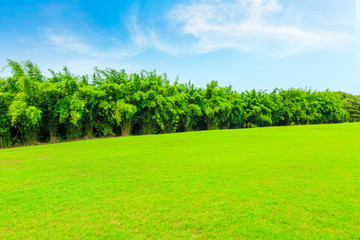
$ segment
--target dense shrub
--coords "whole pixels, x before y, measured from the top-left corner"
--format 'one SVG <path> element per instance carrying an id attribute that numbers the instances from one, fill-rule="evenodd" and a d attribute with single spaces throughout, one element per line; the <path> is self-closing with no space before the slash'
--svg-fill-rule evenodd
<path id="1" fill-rule="evenodd" d="M 143 71 L 139 74 L 128 74 L 123 70 L 106 69 L 104 70 L 96 69 L 91 80 L 86 76 L 78 76 L 71 73 L 66 67 L 60 72 L 50 71 L 52 77 L 44 77 L 37 66 L 29 61 L 20 63 L 9 60 L 8 65 L 12 71 L 12 76 L 0 80 L 0 147 L 15 145 L 28 144 L 85 138 L 120 135 L 166 133 L 195 130 L 212 129 L 259 127 L 270 126 L 280 126 L 302 124 L 336 123 L 360 120 L 360 98 L 347 93 L 326 91 L 319 92 L 306 89 L 276 89 L 272 92 L 251 90 L 239 93 L 228 87 L 220 87 L 215 80 L 208 84 L 205 89 L 196 87 L 190 82 L 182 84 L 176 80 L 172 85 L 166 75 Z"/>

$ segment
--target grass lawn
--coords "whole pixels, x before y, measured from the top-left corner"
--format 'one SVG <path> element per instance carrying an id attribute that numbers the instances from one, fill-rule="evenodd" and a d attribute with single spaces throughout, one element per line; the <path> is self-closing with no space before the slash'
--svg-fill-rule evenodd
<path id="1" fill-rule="evenodd" d="M 159 239 L 190 238 L 207 239 L 211 238 L 226 239 L 359 239 L 360 233 L 360 124 L 340 124 L 211 131 L 158 135 L 111 138 L 0 150 L 0 239 L 137 239 L 152 238 Z"/>

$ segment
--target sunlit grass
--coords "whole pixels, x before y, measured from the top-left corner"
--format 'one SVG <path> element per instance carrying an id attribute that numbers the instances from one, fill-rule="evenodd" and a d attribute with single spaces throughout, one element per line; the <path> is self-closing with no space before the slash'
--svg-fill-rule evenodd
<path id="1" fill-rule="evenodd" d="M 317 238 L 338 239 L 357 239 L 360 235 L 360 124 L 327 125 L 282 127 L 195 132 L 187 133 L 102 139 L 29 147 L 0 150 L 0 239 L 130 239 L 155 238 L 170 239 L 177 238 L 258 239 L 313 239 Z"/>

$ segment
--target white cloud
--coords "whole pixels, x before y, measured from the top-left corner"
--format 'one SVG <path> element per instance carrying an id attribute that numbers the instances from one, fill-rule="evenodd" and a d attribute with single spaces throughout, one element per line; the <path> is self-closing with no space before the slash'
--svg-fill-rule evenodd
<path id="1" fill-rule="evenodd" d="M 95 54 L 96 56 L 96 52 L 93 52 L 90 45 L 88 45 L 80 41 L 80 40 L 73 36 L 66 36 L 55 34 L 49 33 L 47 36 L 50 42 L 50 44 L 57 48 L 62 50 L 66 50 L 74 52 L 81 54 L 88 54 L 92 55 Z"/>
<path id="2" fill-rule="evenodd" d="M 337 29 L 332 31 L 314 27 L 316 23 L 312 26 L 304 26 L 301 21 L 302 13 L 296 10 L 291 4 L 286 7 L 281 4 L 279 0 L 195 0 L 187 4 L 180 4 L 175 6 L 164 15 L 169 23 L 161 25 L 162 29 L 157 28 L 138 21 L 136 12 L 132 13 L 127 23 L 130 34 L 131 44 L 116 43 L 111 47 L 99 48 L 97 44 L 91 44 L 91 37 L 83 38 L 79 35 L 72 33 L 61 33 L 47 29 L 43 31 L 50 46 L 59 51 L 69 52 L 95 59 L 119 59 L 123 60 L 131 58 L 151 48 L 174 55 L 191 54 L 202 54 L 225 49 L 231 49 L 239 51 L 275 56 L 286 56 L 304 51 L 318 49 L 345 49 L 353 46 L 355 42 L 355 34 L 351 32 L 341 32 Z M 107 45 L 111 40 L 112 36 L 100 36 L 101 40 Z"/>
<path id="3" fill-rule="evenodd" d="M 158 36 L 155 30 L 149 27 L 144 28 L 139 25 L 137 20 L 136 13 L 132 14 L 129 20 L 128 28 L 130 32 L 130 38 L 140 51 L 145 49 L 148 48 L 152 48 L 175 55 L 179 54 L 180 52 L 170 44 L 167 43 Z"/>
<path id="4" fill-rule="evenodd" d="M 62 52 L 70 53 L 74 53 L 80 56 L 93 58 L 108 59 L 126 59 L 130 58 L 139 54 L 139 49 L 132 47 L 125 47 L 118 43 L 118 46 L 110 47 L 106 49 L 101 49 L 94 44 L 89 43 L 89 41 L 84 41 L 83 37 L 79 36 L 74 33 L 54 33 L 51 29 L 47 29 L 43 31 L 45 38 L 46 44 L 54 50 Z M 91 38 L 91 36 L 87 36 L 87 38 Z M 110 42 L 109 37 L 107 42 Z"/>
<path id="5" fill-rule="evenodd" d="M 69 67 L 71 71 L 77 74 L 88 74 L 92 72 L 94 67 L 104 68 L 111 67 L 109 68 L 121 69 L 125 68 L 130 71 L 138 71 L 141 67 L 133 63 L 129 64 L 128 60 L 138 55 L 141 51 L 140 49 L 134 46 L 128 46 L 109 36 L 102 39 L 105 46 L 99 46 L 98 41 L 93 39 L 89 35 L 87 36 L 67 31 L 61 31 L 47 28 L 45 29 L 39 29 L 43 38 L 43 41 L 39 42 L 35 51 L 38 56 L 42 55 L 44 59 L 56 55 L 56 59 L 52 60 L 50 66 L 48 62 L 43 62 L 41 58 L 36 61 L 42 69 L 47 69 L 60 70 L 65 65 Z M 29 52 L 30 56 L 34 56 L 32 52 Z"/>
<path id="6" fill-rule="evenodd" d="M 175 43 L 168 43 L 160 38 L 154 30 L 143 30 L 135 23 L 132 27 L 133 39 L 140 46 L 152 47 L 171 54 L 188 53 L 201 54 L 215 51 L 223 49 L 234 49 L 240 51 L 253 52 L 270 55 L 285 56 L 306 50 L 330 48 L 340 48 L 347 47 L 349 42 L 355 42 L 355 34 L 335 31 L 327 31 L 309 27 L 305 29 L 300 27 L 296 24 L 290 24 L 287 22 L 299 22 L 300 13 L 290 20 L 287 11 L 294 11 L 291 9 L 286 9 L 280 4 L 279 0 L 234 0 L 230 1 L 214 0 L 202 0 L 188 4 L 183 4 L 175 6 L 168 14 L 169 19 L 174 23 L 177 28 L 177 33 L 174 29 L 171 34 L 178 34 L 178 35 L 192 38 L 187 44 Z"/>

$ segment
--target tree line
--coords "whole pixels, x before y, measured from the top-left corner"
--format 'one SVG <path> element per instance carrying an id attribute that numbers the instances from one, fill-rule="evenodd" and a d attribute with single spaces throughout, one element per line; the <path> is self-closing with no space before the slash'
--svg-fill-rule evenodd
<path id="1" fill-rule="evenodd" d="M 343 92 L 321 91 L 314 91 L 310 89 L 276 89 L 271 92 L 252 90 L 239 93 L 230 87 L 220 87 L 217 81 L 212 81 L 203 88 L 196 87 L 192 82 L 180 83 L 177 78 L 172 84 L 165 74 L 158 74 L 154 71 L 129 74 L 122 70 L 95 68 L 93 76 L 84 75 L 80 76 L 72 74 L 66 66 L 60 72 L 50 71 L 51 77 L 45 77 L 36 64 L 28 60 L 21 62 L 8 60 L 8 66 L 11 70 L 11 76 L 0 79 L 0 147 L 32 144 L 40 142 L 52 142 L 94 137 L 166 133 L 200 130 L 296 125 L 304 124 L 339 123 L 350 121 L 360 121 L 360 97 Z"/>

